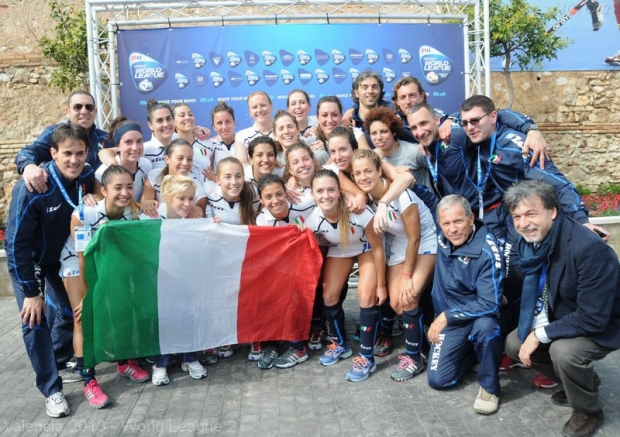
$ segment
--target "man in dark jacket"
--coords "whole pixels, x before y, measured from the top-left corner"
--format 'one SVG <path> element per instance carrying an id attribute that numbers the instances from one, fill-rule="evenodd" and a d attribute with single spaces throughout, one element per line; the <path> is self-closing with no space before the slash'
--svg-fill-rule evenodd
<path id="1" fill-rule="evenodd" d="M 61 251 L 70 233 L 70 217 L 75 209 L 81 210 L 83 195 L 92 192 L 94 173 L 91 167 L 86 164 L 89 140 L 87 131 L 77 124 L 62 124 L 51 134 L 51 161 L 41 167 L 47 181 L 47 189 L 42 193 L 28 191 L 24 179 L 19 180 L 13 189 L 7 224 L 5 245 L 8 267 L 22 322 L 22 333 L 26 349 L 36 375 L 36 386 L 46 398 L 46 413 L 52 417 L 60 417 L 69 414 L 69 407 L 62 393 L 62 382 L 78 382 L 82 376 L 69 373 L 65 365 L 73 355 L 73 312 L 65 289 L 59 275 Z M 46 322 L 51 304 L 55 307 L 53 327 Z"/>
<path id="2" fill-rule="evenodd" d="M 94 125 L 97 112 L 93 96 L 86 91 L 79 90 L 74 92 L 69 95 L 65 112 L 69 124 L 79 125 L 86 129 L 89 138 L 87 161 L 95 171 L 100 165 L 98 153 L 101 148 L 113 147 L 113 143 L 107 139 L 108 134 Z M 47 127 L 35 141 L 21 149 L 18 153 L 15 160 L 18 172 L 22 175 L 27 190 L 42 193 L 47 189 L 47 173 L 40 165 L 52 160 L 51 151 L 51 138 L 53 133 L 59 125 L 55 124 Z"/>
<path id="3" fill-rule="evenodd" d="M 506 352 L 514 360 L 518 360 L 565 386 L 564 390 L 554 394 L 551 400 L 557 404 L 573 407 L 573 413 L 563 430 L 563 436 L 589 436 L 603 421 L 602 406 L 598 399 L 598 387 L 600 380 L 594 371 L 593 361 L 599 360 L 620 347 L 620 269 L 616 253 L 599 237 L 563 211 L 554 186 L 539 180 L 523 181 L 505 192 L 505 204 L 512 217 L 516 231 L 521 237 L 517 242 L 517 252 L 525 275 L 518 328 L 509 334 L 506 341 Z"/>
<path id="4" fill-rule="evenodd" d="M 480 387 L 473 409 L 480 414 L 494 414 L 498 408 L 500 389 L 498 370 L 503 347 L 499 321 L 499 309 L 503 294 L 504 261 L 495 237 L 483 223 L 475 219 L 468 201 L 460 195 L 448 195 L 440 201 L 437 210 L 439 224 L 442 232 L 439 236 L 432 296 L 435 311 L 438 315 L 429 328 L 428 337 L 433 346 L 428 365 L 428 380 L 431 387 L 437 389 L 453 387 L 472 367 L 476 358 L 481 365 L 477 375 Z"/>

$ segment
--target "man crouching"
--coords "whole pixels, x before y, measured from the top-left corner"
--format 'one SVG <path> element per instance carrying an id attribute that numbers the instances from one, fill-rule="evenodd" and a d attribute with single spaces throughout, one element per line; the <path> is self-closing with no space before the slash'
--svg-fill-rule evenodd
<path id="1" fill-rule="evenodd" d="M 564 390 L 554 394 L 551 399 L 555 404 L 572 407 L 574 413 L 563 428 L 563 435 L 581 437 L 589 435 L 603 422 L 602 406 L 598 399 L 598 388 L 600 381 L 594 370 L 593 361 L 599 360 L 620 347 L 620 270 L 616 254 L 600 237 L 563 213 L 556 192 L 550 184 L 537 180 L 523 182 L 505 191 L 505 203 L 513 218 L 515 229 L 521 237 L 517 242 L 518 254 L 525 275 L 518 329 L 509 334 L 506 341 L 506 352 L 513 360 L 522 362 L 564 386 Z"/>
<path id="2" fill-rule="evenodd" d="M 503 257 L 493 234 L 482 222 L 475 219 L 468 201 L 460 195 L 448 195 L 441 200 L 437 208 L 438 220 L 442 233 L 439 237 L 432 297 L 435 311 L 438 315 L 428 330 L 428 338 L 434 345 L 429 359 L 428 374 L 429 385 L 434 389 L 452 388 L 472 367 L 477 361 L 481 364 L 477 375 L 480 387 L 473 409 L 480 414 L 492 414 L 498 411 L 500 388 L 498 371 L 503 349 L 503 342 L 500 331 L 499 309 L 503 294 L 504 264 Z"/>

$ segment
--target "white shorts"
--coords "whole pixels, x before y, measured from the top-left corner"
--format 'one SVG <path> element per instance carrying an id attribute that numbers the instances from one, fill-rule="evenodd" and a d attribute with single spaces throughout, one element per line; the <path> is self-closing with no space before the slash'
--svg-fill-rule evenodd
<path id="1" fill-rule="evenodd" d="M 396 265 L 405 262 L 406 249 L 408 240 L 405 236 L 397 236 L 387 233 L 386 236 L 385 252 L 388 266 Z M 420 244 L 418 251 L 418 255 L 423 255 L 430 254 L 435 255 L 437 251 L 437 235 L 429 229 L 430 231 L 421 236 Z"/>
<path id="2" fill-rule="evenodd" d="M 70 252 L 66 245 L 62 250 L 60 258 L 61 266 L 59 273 L 60 277 L 63 278 L 75 277 L 79 276 L 79 262 L 77 254 Z"/>
<path id="3" fill-rule="evenodd" d="M 329 243 L 329 249 L 328 247 L 327 257 L 342 258 L 350 258 L 355 257 L 372 249 L 369 243 L 356 240 L 357 241 L 352 241 L 346 246 L 339 244 Z"/>

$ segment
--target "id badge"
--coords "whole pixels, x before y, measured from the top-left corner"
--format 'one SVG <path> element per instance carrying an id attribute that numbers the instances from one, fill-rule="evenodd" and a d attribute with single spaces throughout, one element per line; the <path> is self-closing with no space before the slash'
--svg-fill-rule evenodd
<path id="1" fill-rule="evenodd" d="M 75 246 L 76 252 L 83 252 L 90 241 L 92 237 L 92 228 L 89 226 L 76 226 L 75 229 Z"/>

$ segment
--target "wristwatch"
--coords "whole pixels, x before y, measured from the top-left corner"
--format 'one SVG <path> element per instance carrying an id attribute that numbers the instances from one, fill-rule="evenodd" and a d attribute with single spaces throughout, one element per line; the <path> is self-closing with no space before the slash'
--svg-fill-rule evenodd
<path id="1" fill-rule="evenodd" d="M 526 134 L 530 132 L 531 131 L 538 131 L 539 129 L 539 127 L 535 124 L 531 124 L 531 125 L 527 127 L 525 132 Z"/>

